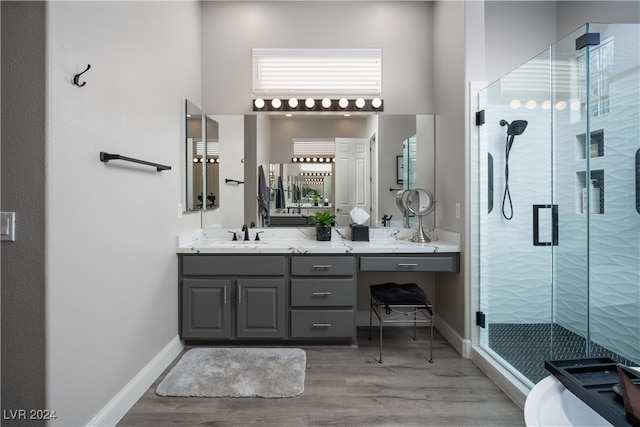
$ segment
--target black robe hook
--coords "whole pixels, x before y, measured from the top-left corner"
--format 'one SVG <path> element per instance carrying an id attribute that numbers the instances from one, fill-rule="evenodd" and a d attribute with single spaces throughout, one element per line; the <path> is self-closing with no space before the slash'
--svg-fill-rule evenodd
<path id="1" fill-rule="evenodd" d="M 80 87 L 84 87 L 82 86 L 86 85 L 86 82 L 82 82 L 82 84 L 79 84 L 79 77 L 86 72 L 92 67 L 90 66 L 92 65 L 88 64 L 86 69 L 80 73 L 75 75 L 73 79 L 73 84 L 78 86 Z"/>

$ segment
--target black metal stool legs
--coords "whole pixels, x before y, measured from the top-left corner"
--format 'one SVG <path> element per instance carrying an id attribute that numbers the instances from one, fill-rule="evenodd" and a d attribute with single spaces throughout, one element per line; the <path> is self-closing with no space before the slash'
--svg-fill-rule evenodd
<path id="1" fill-rule="evenodd" d="M 428 300 L 425 293 L 415 284 L 410 284 L 400 285 L 393 283 L 387 283 L 380 285 L 371 285 L 370 315 L 369 332 L 369 340 L 371 340 L 372 318 L 374 311 L 379 320 L 379 356 L 378 363 L 382 363 L 382 344 L 383 327 L 384 323 L 404 323 L 409 322 L 413 323 L 413 340 L 417 340 L 417 323 L 425 323 L 429 324 L 430 330 L 430 347 L 429 362 L 433 364 L 433 341 L 434 313 L 433 306 Z M 413 314 L 413 319 L 407 316 Z"/>

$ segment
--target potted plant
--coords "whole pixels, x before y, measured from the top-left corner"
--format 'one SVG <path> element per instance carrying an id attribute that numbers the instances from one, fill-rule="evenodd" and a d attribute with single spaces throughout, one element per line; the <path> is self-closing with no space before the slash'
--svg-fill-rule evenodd
<path id="1" fill-rule="evenodd" d="M 318 211 L 311 218 L 311 223 L 316 225 L 316 237 L 318 241 L 331 241 L 331 227 L 335 226 L 335 221 L 336 217 L 333 213 L 326 211 Z"/>

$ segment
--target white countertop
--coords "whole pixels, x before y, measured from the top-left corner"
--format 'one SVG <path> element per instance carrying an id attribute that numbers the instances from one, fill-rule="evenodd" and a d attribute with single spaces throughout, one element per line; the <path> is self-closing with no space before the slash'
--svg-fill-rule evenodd
<path id="1" fill-rule="evenodd" d="M 324 242 L 315 240 L 315 227 L 297 228 L 253 228 L 249 230 L 250 241 L 243 241 L 244 232 L 234 229 L 212 228 L 179 235 L 177 253 L 246 254 L 287 254 L 291 253 L 370 254 L 420 254 L 442 252 L 460 252 L 459 234 L 436 230 L 431 232 L 432 242 L 422 244 L 409 241 L 415 230 L 398 228 L 380 228 L 370 229 L 370 241 L 350 241 L 350 228 L 332 228 L 332 241 Z M 231 231 L 236 231 L 239 240 L 233 241 Z M 256 232 L 260 232 L 260 241 L 254 241 Z"/>

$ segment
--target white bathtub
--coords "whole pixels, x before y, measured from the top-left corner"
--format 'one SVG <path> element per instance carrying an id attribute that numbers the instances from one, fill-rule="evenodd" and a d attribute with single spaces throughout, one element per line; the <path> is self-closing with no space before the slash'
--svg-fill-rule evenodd
<path id="1" fill-rule="evenodd" d="M 610 423 L 563 386 L 553 375 L 545 378 L 535 385 L 526 398 L 524 412 L 525 423 L 527 427 L 541 426 L 556 427 L 573 426 L 596 427 L 611 426 Z"/>

